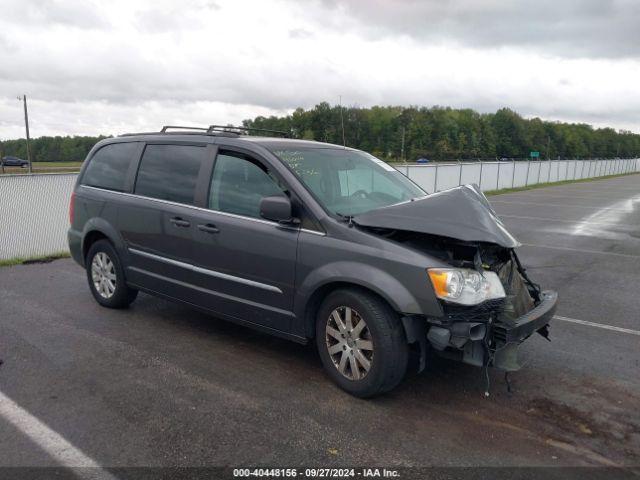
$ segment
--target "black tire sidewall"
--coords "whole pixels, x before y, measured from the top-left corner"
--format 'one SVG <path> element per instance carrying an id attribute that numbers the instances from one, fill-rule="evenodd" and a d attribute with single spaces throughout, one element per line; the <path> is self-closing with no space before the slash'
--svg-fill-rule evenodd
<path id="1" fill-rule="evenodd" d="M 337 290 L 328 295 L 318 310 L 316 321 L 316 343 L 320 357 L 327 373 L 338 386 L 352 395 L 363 398 L 367 398 L 387 391 L 398 383 L 394 378 L 399 376 L 400 380 L 405 373 L 408 354 L 408 347 L 403 338 L 399 339 L 398 328 L 401 328 L 397 314 L 381 299 L 367 292 L 354 289 Z M 332 311 L 340 306 L 348 306 L 356 310 L 365 321 L 372 337 L 374 348 L 374 354 L 370 370 L 363 379 L 355 381 L 349 379 L 342 375 L 335 366 L 328 352 L 326 343 L 325 330 L 327 321 Z M 403 369 L 402 373 L 395 369 Z"/>
<path id="2" fill-rule="evenodd" d="M 99 240 L 90 246 L 85 261 L 87 278 L 90 289 L 96 301 L 101 305 L 110 308 L 127 308 L 135 298 L 137 291 L 129 288 L 126 284 L 124 272 L 120 259 L 113 245 L 107 240 Z M 114 294 L 109 298 L 102 297 L 97 291 L 93 283 L 91 272 L 91 265 L 96 254 L 101 252 L 105 253 L 109 257 L 113 264 L 116 277 L 116 288 Z"/>

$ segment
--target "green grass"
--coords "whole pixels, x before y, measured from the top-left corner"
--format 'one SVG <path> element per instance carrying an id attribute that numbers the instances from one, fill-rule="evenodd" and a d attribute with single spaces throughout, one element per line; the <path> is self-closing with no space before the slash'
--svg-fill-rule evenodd
<path id="1" fill-rule="evenodd" d="M 74 173 L 79 171 L 82 165 L 82 162 L 39 162 L 37 161 L 32 164 L 33 173 Z M 4 167 L 4 172 L 7 174 L 24 174 L 28 173 L 28 168 L 14 167 Z"/>
<path id="2" fill-rule="evenodd" d="M 33 161 L 33 168 L 54 167 L 67 167 L 80 168 L 83 162 L 77 162 L 71 161 L 63 162 L 41 161 Z"/>
<path id="3" fill-rule="evenodd" d="M 0 267 L 5 267 L 25 264 L 34 263 L 47 263 L 58 259 L 65 258 L 70 258 L 70 252 L 58 252 L 52 254 L 43 256 L 25 257 L 17 257 L 9 259 L 0 260 Z"/>
<path id="4" fill-rule="evenodd" d="M 608 179 L 632 175 L 639 175 L 638 171 L 629 173 L 610 175 L 600 177 L 571 180 L 565 180 L 556 182 L 552 182 L 536 184 L 520 187 L 509 188 L 496 190 L 485 191 L 484 194 L 488 196 L 498 195 L 523 191 L 547 187 L 552 186 L 556 186 L 568 184 L 591 182 Z"/>

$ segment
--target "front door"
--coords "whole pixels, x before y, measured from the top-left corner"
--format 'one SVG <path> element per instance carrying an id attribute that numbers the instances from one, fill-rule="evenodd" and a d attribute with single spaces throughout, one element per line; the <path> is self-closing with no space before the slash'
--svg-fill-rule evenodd
<path id="1" fill-rule="evenodd" d="M 210 184 L 206 207 L 196 212 L 193 226 L 194 244 L 192 263 L 197 267 L 193 282 L 210 294 L 204 297 L 210 308 L 227 315 L 272 329 L 288 332 L 291 326 L 293 305 L 296 257 L 299 230 L 260 218 L 259 210 L 260 201 L 264 196 L 285 195 L 285 188 L 269 169 L 266 163 L 243 153 L 226 150 L 220 150 L 217 155 Z"/>

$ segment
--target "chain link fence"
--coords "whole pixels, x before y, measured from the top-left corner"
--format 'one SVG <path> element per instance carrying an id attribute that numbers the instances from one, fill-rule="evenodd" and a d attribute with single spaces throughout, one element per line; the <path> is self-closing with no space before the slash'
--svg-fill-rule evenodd
<path id="1" fill-rule="evenodd" d="M 70 196 L 78 174 L 35 174 L 31 175 L 0 175 L 0 260 L 48 255 L 68 250 L 66 234 L 68 227 L 68 209 Z M 610 160 L 577 160 L 486 162 L 420 165 L 403 165 L 395 167 L 430 193 L 469 183 L 479 184 L 484 191 L 526 186 L 535 184 L 596 177 L 640 171 L 640 159 L 614 159 Z"/>

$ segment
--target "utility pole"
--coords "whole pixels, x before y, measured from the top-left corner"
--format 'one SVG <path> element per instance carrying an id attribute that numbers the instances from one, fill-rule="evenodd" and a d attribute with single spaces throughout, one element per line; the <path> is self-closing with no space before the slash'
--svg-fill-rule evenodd
<path id="1" fill-rule="evenodd" d="M 405 154 L 404 156 L 405 148 L 405 128 L 403 125 L 402 129 L 401 146 L 401 161 L 404 162 Z"/>
<path id="2" fill-rule="evenodd" d="M 17 97 L 23 101 L 24 110 L 25 124 L 26 134 L 27 156 L 29 172 L 31 175 L 32 171 L 32 158 L 30 144 L 29 125 L 28 120 L 27 99 L 25 94 L 21 97 Z"/>
<path id="3" fill-rule="evenodd" d="M 343 147 L 347 148 L 346 147 L 346 143 L 344 126 L 343 111 L 341 101 L 341 96 L 340 94 L 339 99 L 340 114 L 341 122 L 342 135 L 343 143 Z"/>
<path id="4" fill-rule="evenodd" d="M 547 149 L 547 159 L 550 160 L 550 136 L 548 136 Z"/>

